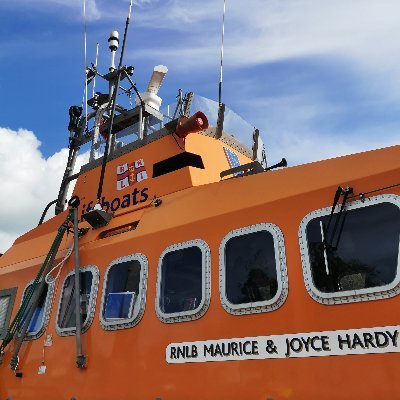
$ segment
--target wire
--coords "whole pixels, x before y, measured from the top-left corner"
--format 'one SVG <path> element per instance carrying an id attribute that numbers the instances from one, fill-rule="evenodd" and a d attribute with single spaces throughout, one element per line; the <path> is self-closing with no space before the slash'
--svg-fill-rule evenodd
<path id="1" fill-rule="evenodd" d="M 185 149 L 181 147 L 176 137 L 175 138 L 175 133 L 172 133 L 172 136 L 174 139 L 179 148 L 183 151 L 185 151 Z"/>
<path id="2" fill-rule="evenodd" d="M 400 186 L 400 183 L 396 184 L 394 184 L 389 186 L 376 189 L 366 192 L 362 192 L 358 194 L 355 194 L 351 196 L 349 196 L 349 200 L 350 198 L 359 197 L 364 198 L 364 196 L 369 194 L 385 190 Z"/>

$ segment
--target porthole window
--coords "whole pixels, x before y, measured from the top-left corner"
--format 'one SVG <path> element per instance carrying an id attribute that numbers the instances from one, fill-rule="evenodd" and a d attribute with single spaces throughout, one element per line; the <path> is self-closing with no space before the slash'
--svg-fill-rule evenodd
<path id="1" fill-rule="evenodd" d="M 50 310 L 53 296 L 54 288 L 54 284 L 49 285 L 45 283 L 44 289 L 40 297 L 37 305 L 34 311 L 27 330 L 25 339 L 35 339 L 41 336 L 47 326 L 49 320 L 50 314 Z M 32 286 L 33 282 L 32 280 L 27 286 L 24 291 L 23 295 L 23 299 L 25 298 Z"/>
<path id="2" fill-rule="evenodd" d="M 93 266 L 88 266 L 80 268 L 80 295 L 79 293 L 81 313 L 82 332 L 85 332 L 89 327 L 93 319 L 97 294 L 99 278 L 99 273 L 97 267 Z M 64 280 L 61 293 L 57 316 L 56 330 L 60 336 L 74 335 L 76 331 L 75 297 L 75 275 L 74 271 L 71 271 Z"/>
<path id="3" fill-rule="evenodd" d="M 394 296 L 399 293 L 400 276 L 398 271 L 399 267 L 400 209 L 400 197 L 393 195 L 382 195 L 359 201 L 355 201 L 347 204 L 344 213 L 335 212 L 330 218 L 331 209 L 327 208 L 313 212 L 305 217 L 301 223 L 299 232 L 303 264 L 303 270 L 307 288 L 312 297 L 319 302 L 330 304 L 368 300 Z"/>
<path id="4" fill-rule="evenodd" d="M 108 330 L 128 328 L 137 324 L 140 320 L 144 312 L 145 307 L 147 280 L 147 260 L 145 256 L 140 254 L 135 254 L 114 260 L 107 269 L 103 290 L 100 320 L 104 329 Z"/>
<path id="5" fill-rule="evenodd" d="M 167 323 L 191 320 L 199 318 L 203 315 L 209 306 L 210 298 L 210 252 L 206 243 L 200 240 L 194 240 L 187 242 L 173 245 L 166 249 L 162 254 L 160 258 L 158 269 L 157 295 L 156 302 L 156 311 L 160 320 Z"/>
<path id="6" fill-rule="evenodd" d="M 4 339 L 9 325 L 11 313 L 17 290 L 17 288 L 11 288 L 0 290 L 0 339 Z"/>
<path id="7" fill-rule="evenodd" d="M 281 306 L 287 297 L 288 288 L 283 236 L 278 227 L 272 224 L 264 223 L 243 228 L 230 232 L 223 240 L 220 247 L 220 294 L 222 303 L 225 310 L 233 314 L 245 314 L 272 311 Z"/>

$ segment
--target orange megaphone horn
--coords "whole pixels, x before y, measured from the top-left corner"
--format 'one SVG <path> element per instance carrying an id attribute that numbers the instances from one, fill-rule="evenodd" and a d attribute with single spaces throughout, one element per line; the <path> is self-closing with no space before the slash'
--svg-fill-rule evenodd
<path id="1" fill-rule="evenodd" d="M 189 118 L 185 117 L 181 117 L 178 122 L 176 130 L 176 134 L 181 138 L 185 138 L 189 133 L 194 133 L 199 132 L 208 128 L 208 120 L 204 113 L 198 111 L 193 115 Z"/>

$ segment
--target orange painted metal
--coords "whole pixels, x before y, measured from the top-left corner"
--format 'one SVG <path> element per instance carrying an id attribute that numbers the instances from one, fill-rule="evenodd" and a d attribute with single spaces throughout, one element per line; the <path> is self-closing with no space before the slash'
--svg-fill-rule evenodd
<path id="1" fill-rule="evenodd" d="M 330 306 L 316 303 L 306 291 L 302 269 L 298 236 L 299 225 L 304 216 L 314 210 L 330 206 L 337 186 L 352 186 L 356 194 L 399 183 L 400 174 L 400 146 L 363 153 L 275 171 L 220 181 L 219 172 L 229 168 L 223 149 L 230 146 L 209 136 L 194 134 L 179 142 L 188 151 L 202 155 L 205 170 L 187 167 L 153 179 L 151 167 L 154 163 L 181 152 L 171 135 L 108 162 L 105 178 L 104 195 L 108 201 L 131 192 L 133 187 L 118 191 L 116 187 L 116 165 L 143 158 L 150 178 L 137 184 L 138 189 L 148 188 L 148 199 L 125 209 L 119 208 L 108 226 L 88 232 L 80 241 L 80 265 L 96 265 L 101 273 L 94 321 L 83 337 L 84 353 L 88 356 L 87 369 L 79 370 L 75 365 L 75 337 L 59 337 L 54 328 L 62 280 L 73 267 L 73 257 L 67 260 L 54 296 L 49 324 L 44 336 L 24 343 L 20 355 L 21 378 L 16 378 L 8 366 L 14 343 L 9 344 L 0 371 L 0 399 L 161 399 L 337 399 L 400 399 L 400 354 L 383 354 L 289 359 L 255 360 L 184 364 L 168 364 L 164 353 L 169 343 L 229 338 L 398 325 L 400 301 L 398 296 L 389 299 Z M 238 316 L 231 315 L 222 308 L 219 293 L 219 246 L 225 235 L 235 229 L 263 222 L 276 224 L 284 234 L 288 274 L 289 294 L 283 306 L 272 312 Z M 204 316 L 194 321 L 166 324 L 157 319 L 155 307 L 157 268 L 160 255 L 169 245 L 193 239 L 203 239 L 211 249 L 211 304 Z M 147 257 L 149 264 L 145 313 L 141 321 L 133 328 L 114 331 L 103 331 L 99 319 L 101 296 L 106 268 L 115 258 L 141 252 Z M 17 311 L 24 287 L 36 274 L 65 215 L 60 215 L 18 239 L 12 248 L 0 258 L 0 289 L 18 287 L 13 316 Z M 95 199 L 99 171 L 98 167 L 79 176 L 75 191 L 86 205 Z M 137 222 L 137 229 L 103 238 L 105 232 Z M 58 259 L 63 256 L 72 243 L 72 234 L 63 240 Z M 44 348 L 43 339 L 52 333 L 53 346 Z M 38 369 L 42 360 L 44 350 L 46 373 L 39 376 Z M 151 201 L 154 196 L 163 200 L 161 206 L 155 208 Z M 379 193 L 400 194 L 400 188 L 396 187 Z M 238 153 L 242 164 L 252 160 Z M 79 227 L 88 227 L 84 221 Z"/>

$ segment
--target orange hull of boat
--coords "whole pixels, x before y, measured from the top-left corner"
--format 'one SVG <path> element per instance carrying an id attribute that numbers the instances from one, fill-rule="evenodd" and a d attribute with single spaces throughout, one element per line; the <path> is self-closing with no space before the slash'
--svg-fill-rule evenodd
<path id="1" fill-rule="evenodd" d="M 208 136 L 195 134 L 187 136 L 185 150 L 202 155 L 205 170 L 187 167 L 141 183 L 148 188 L 148 199 L 125 209 L 119 208 L 108 226 L 90 231 L 80 241 L 80 265 L 97 265 L 100 272 L 100 279 L 94 321 L 83 337 L 84 352 L 87 356 L 87 367 L 82 370 L 75 367 L 75 336 L 59 337 L 54 328 L 62 280 L 73 268 L 73 257 L 67 260 L 54 296 L 49 323 L 44 336 L 24 342 L 20 354 L 21 378 L 17 378 L 8 366 L 14 342 L 9 345 L 0 369 L 0 399 L 158 399 L 255 399 L 400 399 L 400 354 L 396 353 L 172 364 L 166 362 L 166 348 L 171 343 L 203 341 L 214 339 L 263 336 L 399 325 L 400 296 L 378 300 L 339 305 L 323 305 L 313 300 L 307 292 L 303 276 L 298 233 L 301 220 L 311 211 L 331 206 L 333 194 L 339 185 L 354 187 L 355 193 L 366 192 L 398 183 L 400 175 L 400 146 L 280 170 L 220 181 L 219 172 L 229 168 L 222 147 L 227 145 Z M 222 308 L 219 292 L 219 248 L 224 237 L 233 230 L 260 223 L 273 223 L 283 231 L 288 274 L 288 297 L 282 306 L 275 311 L 248 315 L 231 315 Z M 155 310 L 157 268 L 160 256 L 169 245 L 199 238 L 208 244 L 211 254 L 211 303 L 206 313 L 198 320 L 165 324 L 158 319 Z M 134 253 L 144 254 L 148 260 L 148 281 L 144 316 L 135 327 L 113 331 L 105 331 L 100 324 L 99 314 L 105 271 L 112 260 Z M 0 258 L 0 289 L 18 287 L 12 315 L 18 310 L 24 288 L 34 277 L 50 246 L 58 228 L 65 217 L 63 213 L 31 231 L 17 240 L 12 248 Z M 108 200 L 124 194 L 115 189 L 115 168 L 117 164 L 143 158 L 148 165 L 177 153 L 179 149 L 170 135 L 160 140 L 111 161 L 107 167 L 104 193 Z M 79 177 L 75 190 L 85 204 L 95 200 L 99 171 L 98 167 L 84 173 Z M 53 345 L 45 348 L 46 374 L 38 374 L 44 351 L 43 338 L 52 333 Z M 104 238 L 104 232 L 112 232 L 139 220 L 136 230 Z M 62 243 L 58 258 L 63 256 L 72 243 L 71 234 Z M 154 195 L 163 200 L 161 206 L 155 207 L 149 204 Z M 400 195 L 399 186 L 378 193 Z M 252 160 L 242 154 L 238 154 L 242 164 Z"/>

